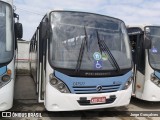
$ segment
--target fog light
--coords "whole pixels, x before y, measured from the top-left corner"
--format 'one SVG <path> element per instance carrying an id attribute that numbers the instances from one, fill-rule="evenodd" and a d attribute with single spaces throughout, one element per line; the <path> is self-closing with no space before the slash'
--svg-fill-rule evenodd
<path id="1" fill-rule="evenodd" d="M 52 78 L 50 81 L 50 82 L 52 85 L 56 85 L 58 82 L 59 81 L 55 78 Z"/>
<path id="2" fill-rule="evenodd" d="M 2 77 L 2 81 L 5 82 L 9 81 L 10 80 L 10 76 L 9 75 L 5 75 Z"/>
<path id="3" fill-rule="evenodd" d="M 62 83 L 61 82 L 58 86 L 58 89 L 62 90 L 63 88 L 64 90 L 65 85 Z"/>

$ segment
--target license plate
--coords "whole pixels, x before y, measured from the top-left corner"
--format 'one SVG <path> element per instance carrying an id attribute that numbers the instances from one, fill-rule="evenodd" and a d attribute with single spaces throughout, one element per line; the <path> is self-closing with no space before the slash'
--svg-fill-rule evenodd
<path id="1" fill-rule="evenodd" d="M 91 97 L 90 103 L 93 104 L 106 103 L 106 97 L 93 97 L 92 99 Z"/>

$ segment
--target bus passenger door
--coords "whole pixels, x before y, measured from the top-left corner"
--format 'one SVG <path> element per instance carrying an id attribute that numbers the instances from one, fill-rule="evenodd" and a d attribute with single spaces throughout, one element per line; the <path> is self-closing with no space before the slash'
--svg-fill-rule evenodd
<path id="1" fill-rule="evenodd" d="M 42 21 L 40 24 L 39 33 L 39 68 L 38 73 L 39 73 L 38 77 L 39 75 L 38 84 L 38 102 L 44 102 L 45 86 L 45 81 L 46 75 L 45 77 L 46 73 L 46 47 L 47 33 L 46 35 L 47 29 L 46 22 Z"/>
<path id="2" fill-rule="evenodd" d="M 132 37 L 134 38 L 132 38 L 135 42 L 135 49 L 133 57 L 135 57 L 134 60 L 134 84 L 133 95 L 134 93 L 136 97 L 141 98 L 143 90 L 145 79 L 145 50 L 143 46 L 143 34 L 139 34 Z"/>

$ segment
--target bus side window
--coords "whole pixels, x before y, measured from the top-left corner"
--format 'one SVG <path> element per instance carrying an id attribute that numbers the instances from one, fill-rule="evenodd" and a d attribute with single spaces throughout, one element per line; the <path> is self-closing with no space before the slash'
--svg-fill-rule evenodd
<path id="1" fill-rule="evenodd" d="M 30 51 L 31 52 L 33 52 L 33 40 L 31 40 Z"/>

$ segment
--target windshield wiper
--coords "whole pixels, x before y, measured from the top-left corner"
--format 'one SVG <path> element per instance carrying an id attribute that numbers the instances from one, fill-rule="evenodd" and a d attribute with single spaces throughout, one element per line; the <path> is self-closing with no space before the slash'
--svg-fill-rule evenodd
<path id="1" fill-rule="evenodd" d="M 79 72 L 81 65 L 84 52 L 85 48 L 85 44 L 87 46 L 87 50 L 88 52 L 88 47 L 87 34 L 85 26 L 84 25 L 85 37 L 82 42 L 79 54 L 76 67 L 75 71 L 78 72 Z"/>
<path id="2" fill-rule="evenodd" d="M 120 71 L 120 68 L 117 62 L 111 52 L 106 44 L 103 40 L 100 40 L 99 34 L 97 30 L 96 33 L 97 31 L 97 36 L 99 48 L 101 53 L 101 55 L 103 51 L 106 56 L 106 51 L 107 53 L 112 61 L 112 62 L 109 60 L 111 64 L 113 63 L 117 70 L 118 71 Z"/>

